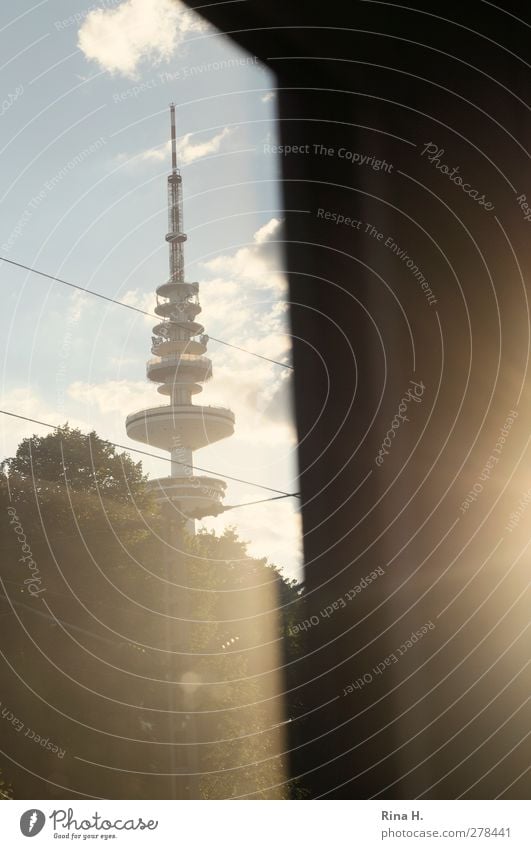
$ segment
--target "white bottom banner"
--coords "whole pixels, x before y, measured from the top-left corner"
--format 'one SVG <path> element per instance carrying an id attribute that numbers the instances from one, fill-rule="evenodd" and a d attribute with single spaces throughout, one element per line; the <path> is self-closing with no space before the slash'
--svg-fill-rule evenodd
<path id="1" fill-rule="evenodd" d="M 394 801 L 386 805 L 380 801 L 211 801 L 134 800 L 130 801 L 38 801 L 32 802 L 16 800 L 2 805 L 1 820 L 3 843 L 6 847 L 27 846 L 28 839 L 36 838 L 35 847 L 57 845 L 66 842 L 84 844 L 104 841 L 106 845 L 168 847 L 183 845 L 224 849 L 262 849 L 300 847 L 307 849 L 329 848 L 334 840 L 341 847 L 414 846 L 419 848 L 440 846 L 501 847 L 530 847 L 531 841 L 526 802 L 520 801 Z"/>

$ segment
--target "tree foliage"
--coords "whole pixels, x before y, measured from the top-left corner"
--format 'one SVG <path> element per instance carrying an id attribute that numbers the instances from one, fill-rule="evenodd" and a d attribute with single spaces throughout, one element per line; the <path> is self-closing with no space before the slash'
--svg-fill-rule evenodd
<path id="1" fill-rule="evenodd" d="M 118 503 L 128 503 L 142 496 L 145 488 L 146 477 L 142 472 L 142 462 L 134 462 L 126 452 L 118 453 L 114 445 L 100 438 L 95 431 L 83 435 L 78 428 L 70 428 L 67 423 L 44 437 L 34 436 L 24 439 L 20 444 L 14 457 L 4 461 L 2 465 L 4 472 L 24 483 L 30 483 L 37 493 L 63 486 L 71 491 L 110 497 Z"/>

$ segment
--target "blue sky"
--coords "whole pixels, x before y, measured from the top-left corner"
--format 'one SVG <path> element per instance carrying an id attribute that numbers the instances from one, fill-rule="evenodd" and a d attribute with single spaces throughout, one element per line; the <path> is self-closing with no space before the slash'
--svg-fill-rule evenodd
<path id="1" fill-rule="evenodd" d="M 0 243 L 1 255 L 152 311 L 155 287 L 167 278 L 166 176 L 168 172 L 169 101 L 176 101 L 179 156 L 184 181 L 187 279 L 199 281 L 205 332 L 277 359 L 287 356 L 286 290 L 279 242 L 282 238 L 277 161 L 264 151 L 264 143 L 274 141 L 274 97 L 272 76 L 254 60 L 172 0 L 134 0 L 85 3 L 51 0 L 35 4 L 24 2 L 2 9 L 0 24 L 2 90 L 0 152 L 0 194 L 3 209 Z M 123 419 L 132 410 L 162 402 L 154 386 L 145 380 L 145 361 L 149 356 L 151 321 L 125 309 L 73 291 L 2 263 L 3 308 L 0 320 L 6 344 L 2 373 L 2 407 L 54 423 L 69 422 L 128 445 Z M 197 401 L 229 405 L 237 415 L 236 436 L 196 453 L 195 460 L 200 465 L 287 491 L 296 491 L 295 436 L 289 400 L 289 371 L 211 342 L 214 378 Z M 204 524 L 217 529 L 234 523 L 255 554 L 266 556 L 296 575 L 300 560 L 300 529 L 295 499 L 228 513 Z M 12 454 L 21 438 L 39 428 L 3 419 L 1 456 Z M 263 490 L 230 484 L 226 503 L 260 499 Z M 147 461 L 144 468 L 153 475 L 167 474 L 167 463 Z"/>

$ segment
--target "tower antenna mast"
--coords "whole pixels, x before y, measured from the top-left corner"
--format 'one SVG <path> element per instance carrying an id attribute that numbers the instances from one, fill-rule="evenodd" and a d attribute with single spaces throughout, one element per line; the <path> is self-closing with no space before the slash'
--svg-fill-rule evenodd
<path id="1" fill-rule="evenodd" d="M 171 130 L 172 171 L 168 178 L 168 232 L 165 238 L 169 245 L 169 259 L 170 281 L 177 283 L 184 283 L 184 254 L 183 245 L 187 238 L 183 231 L 182 177 L 177 167 L 175 103 L 170 103 Z"/>
<path id="2" fill-rule="evenodd" d="M 175 114 L 175 105 L 173 102 L 170 104 L 171 124 L 171 137 L 172 159 L 172 173 L 175 174 L 177 173 L 177 166 L 176 143 L 176 137 Z"/>

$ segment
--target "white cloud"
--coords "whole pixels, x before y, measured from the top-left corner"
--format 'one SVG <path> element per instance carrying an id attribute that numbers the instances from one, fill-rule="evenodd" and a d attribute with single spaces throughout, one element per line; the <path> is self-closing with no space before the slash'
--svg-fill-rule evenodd
<path id="1" fill-rule="evenodd" d="M 98 382 L 75 381 L 68 386 L 66 394 L 69 400 L 69 409 L 80 410 L 83 416 L 101 437 L 122 445 L 130 446 L 131 451 L 139 450 L 153 451 L 165 457 L 165 453 L 129 440 L 126 433 L 125 420 L 128 415 L 138 410 L 157 406 L 166 403 L 167 399 L 161 397 L 156 391 L 155 385 L 146 380 L 109 379 Z M 168 467 L 167 462 L 140 456 L 133 453 L 134 460 L 142 459 L 146 471 L 153 476 L 166 475 Z"/>
<path id="2" fill-rule="evenodd" d="M 275 92 L 271 91 L 265 94 L 261 97 L 261 101 L 265 103 L 270 101 L 274 99 L 275 97 Z"/>
<path id="3" fill-rule="evenodd" d="M 145 323 L 152 327 L 156 323 L 157 318 L 154 312 L 156 301 L 155 295 L 153 291 L 147 292 L 142 292 L 138 289 L 126 291 L 121 298 L 122 303 L 123 302 L 151 314 L 144 316 Z M 145 343 L 149 342 L 148 338 Z"/>
<path id="4" fill-rule="evenodd" d="M 52 403 L 46 401 L 30 389 L 22 388 L 15 388 L 5 393 L 0 400 L 1 407 L 14 413 L 54 425 L 63 425 L 67 419 L 70 426 L 79 428 L 86 431 L 91 429 L 86 419 L 70 415 L 58 414 Z M 0 459 L 14 455 L 19 444 L 24 438 L 34 435 L 44 436 L 52 432 L 51 428 L 12 417 L 2 416 L 0 430 Z"/>
<path id="5" fill-rule="evenodd" d="M 67 312 L 66 325 L 74 324 L 78 322 L 82 315 L 82 314 L 89 302 L 89 297 L 79 290 L 72 293 L 70 304 Z"/>
<path id="6" fill-rule="evenodd" d="M 222 254 L 205 263 L 205 268 L 219 275 L 228 275 L 241 282 L 250 283 L 261 289 L 270 290 L 278 296 L 285 296 L 287 288 L 285 277 L 275 266 L 278 262 L 278 252 L 273 245 L 273 250 L 269 250 L 269 243 L 273 237 L 279 237 L 280 233 L 281 221 L 274 217 L 253 234 L 253 244 L 239 249 L 231 254 Z"/>
<path id="7" fill-rule="evenodd" d="M 224 139 L 231 134 L 231 129 L 225 127 L 221 131 L 202 142 L 193 143 L 191 140 L 195 134 L 191 133 L 186 134 L 177 140 L 177 155 L 179 164 L 186 165 L 211 154 L 218 152 Z M 169 141 L 160 146 L 148 149 L 136 155 L 132 161 L 170 161 L 171 145 Z"/>
<path id="8" fill-rule="evenodd" d="M 154 406 L 162 402 L 159 395 L 158 397 L 154 386 L 146 381 L 133 381 L 122 379 L 124 380 L 111 380 L 92 384 L 80 381 L 73 382 L 68 388 L 68 395 L 71 399 L 81 402 L 89 408 L 102 414 L 121 413 L 125 416 L 137 409 Z"/>
<path id="9" fill-rule="evenodd" d="M 253 311 L 250 305 L 246 303 L 242 291 L 241 283 L 235 279 L 215 276 L 206 283 L 201 283 L 200 300 L 202 307 L 202 312 L 198 319 L 214 336 L 220 336 L 227 341 L 239 339 L 241 345 L 242 334 L 254 319 Z"/>
<path id="10" fill-rule="evenodd" d="M 285 416 L 273 419 L 270 414 L 270 406 L 281 387 L 282 379 L 279 367 L 257 359 L 246 366 L 244 364 L 249 358 L 243 355 L 226 358 L 225 364 L 221 365 L 217 346 L 212 358 L 213 362 L 213 380 L 207 384 L 201 396 L 195 399 L 195 403 L 211 404 L 231 407 L 236 417 L 236 437 L 241 446 L 244 442 L 251 453 L 245 462 L 248 467 L 251 463 L 262 466 L 261 450 L 270 447 L 274 448 L 276 461 L 282 461 L 285 456 L 291 454 L 296 444 L 296 435 L 294 425 L 290 419 L 290 410 L 285 411 Z M 271 458 L 267 458 L 266 465 L 271 463 Z"/>
<path id="11" fill-rule="evenodd" d="M 277 270 L 279 262 L 278 246 L 272 242 L 279 235 L 281 224 L 279 218 L 271 218 L 254 233 L 251 244 L 230 254 L 222 254 L 205 263 L 205 268 L 217 276 L 202 285 L 202 301 L 204 308 L 200 320 L 213 335 L 256 354 L 282 362 L 288 359 L 291 346 L 286 319 L 287 305 L 284 299 L 286 284 L 283 275 Z M 236 414 L 238 439 L 250 446 L 276 447 L 277 456 L 284 457 L 292 452 L 296 441 L 295 431 L 283 382 L 290 372 L 277 365 L 222 345 L 212 344 L 214 379 L 206 385 L 204 395 L 208 403 L 230 404 Z"/>
<path id="12" fill-rule="evenodd" d="M 188 164 L 198 159 L 218 151 L 222 142 L 231 132 L 230 128 L 225 127 L 218 133 L 205 142 L 201 142 L 194 144 L 190 141 L 192 134 L 187 134 L 180 139 L 177 146 L 178 160 L 184 164 Z"/>
<path id="13" fill-rule="evenodd" d="M 273 217 L 264 225 L 255 232 L 253 236 L 254 241 L 258 244 L 262 244 L 271 239 L 272 236 L 278 233 L 280 226 L 280 220 L 274 217 Z"/>
<path id="14" fill-rule="evenodd" d="M 127 0 L 114 9 L 95 9 L 87 15 L 78 32 L 78 45 L 87 59 L 95 61 L 106 71 L 133 78 L 136 74 L 140 63 L 148 59 L 153 65 L 169 60 L 188 33 L 203 30 L 205 25 L 201 18 L 189 10 L 178 0 Z"/>

